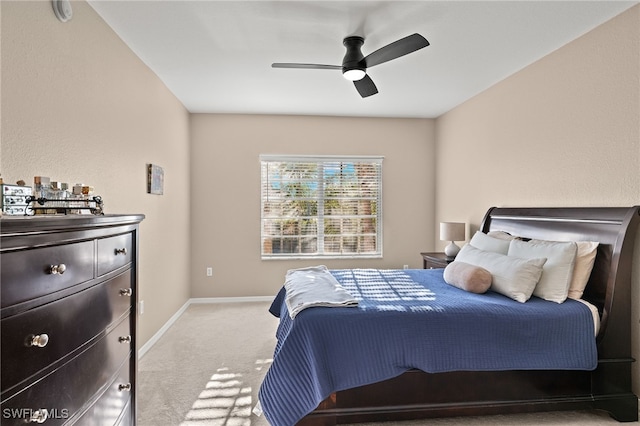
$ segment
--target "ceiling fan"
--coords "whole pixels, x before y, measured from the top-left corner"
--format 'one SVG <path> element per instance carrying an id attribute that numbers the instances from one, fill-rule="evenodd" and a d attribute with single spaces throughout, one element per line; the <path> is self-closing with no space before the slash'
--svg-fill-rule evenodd
<path id="1" fill-rule="evenodd" d="M 389 44 L 373 52 L 365 57 L 361 51 L 361 47 L 364 43 L 364 38 L 359 36 L 351 36 L 344 38 L 343 43 L 346 48 L 346 52 L 341 65 L 331 65 L 296 63 L 273 63 L 272 68 L 316 69 L 342 70 L 343 76 L 348 80 L 353 81 L 356 88 L 360 95 L 364 98 L 378 93 L 377 88 L 367 73 L 367 68 L 375 66 L 403 56 L 423 48 L 429 46 L 429 42 L 417 32 Z"/>

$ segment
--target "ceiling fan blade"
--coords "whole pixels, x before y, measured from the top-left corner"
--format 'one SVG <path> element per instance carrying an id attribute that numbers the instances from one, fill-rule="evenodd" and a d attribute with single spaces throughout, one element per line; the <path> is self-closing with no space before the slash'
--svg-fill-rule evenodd
<path id="1" fill-rule="evenodd" d="M 424 37 L 417 33 L 411 35 L 398 40 L 383 47 L 375 51 L 368 55 L 361 61 L 366 68 L 374 66 L 403 56 L 423 48 L 429 46 L 429 42 Z"/>
<path id="2" fill-rule="evenodd" d="M 342 68 L 341 66 L 333 65 L 312 64 L 294 63 L 273 63 L 272 66 L 274 68 L 279 68 L 302 69 L 320 69 L 341 70 Z"/>
<path id="3" fill-rule="evenodd" d="M 369 75 L 365 75 L 361 80 L 354 81 L 355 86 L 360 95 L 364 98 L 378 93 L 377 88 L 372 80 Z"/>

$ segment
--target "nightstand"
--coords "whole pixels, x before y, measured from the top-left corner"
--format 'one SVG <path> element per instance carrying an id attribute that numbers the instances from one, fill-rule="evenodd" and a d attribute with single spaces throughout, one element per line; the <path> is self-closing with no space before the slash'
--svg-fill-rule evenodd
<path id="1" fill-rule="evenodd" d="M 446 256 L 443 252 L 423 252 L 419 254 L 423 257 L 423 269 L 431 269 L 444 268 L 456 258 Z"/>

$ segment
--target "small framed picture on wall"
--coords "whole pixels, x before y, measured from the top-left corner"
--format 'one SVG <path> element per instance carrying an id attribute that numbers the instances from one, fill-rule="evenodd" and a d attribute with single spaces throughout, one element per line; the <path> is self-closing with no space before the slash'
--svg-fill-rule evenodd
<path id="1" fill-rule="evenodd" d="M 151 194 L 163 195 L 164 170 L 160 166 L 152 164 L 148 164 L 147 167 L 148 168 L 147 173 L 148 177 L 147 182 L 147 192 Z"/>

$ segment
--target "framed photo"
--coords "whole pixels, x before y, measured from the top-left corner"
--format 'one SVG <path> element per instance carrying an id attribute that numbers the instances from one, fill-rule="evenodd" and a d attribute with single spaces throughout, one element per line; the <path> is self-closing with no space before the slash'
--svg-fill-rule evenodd
<path id="1" fill-rule="evenodd" d="M 163 191 L 164 171 L 160 166 L 152 164 L 148 164 L 148 169 L 147 192 L 151 194 L 155 194 L 162 195 Z"/>

